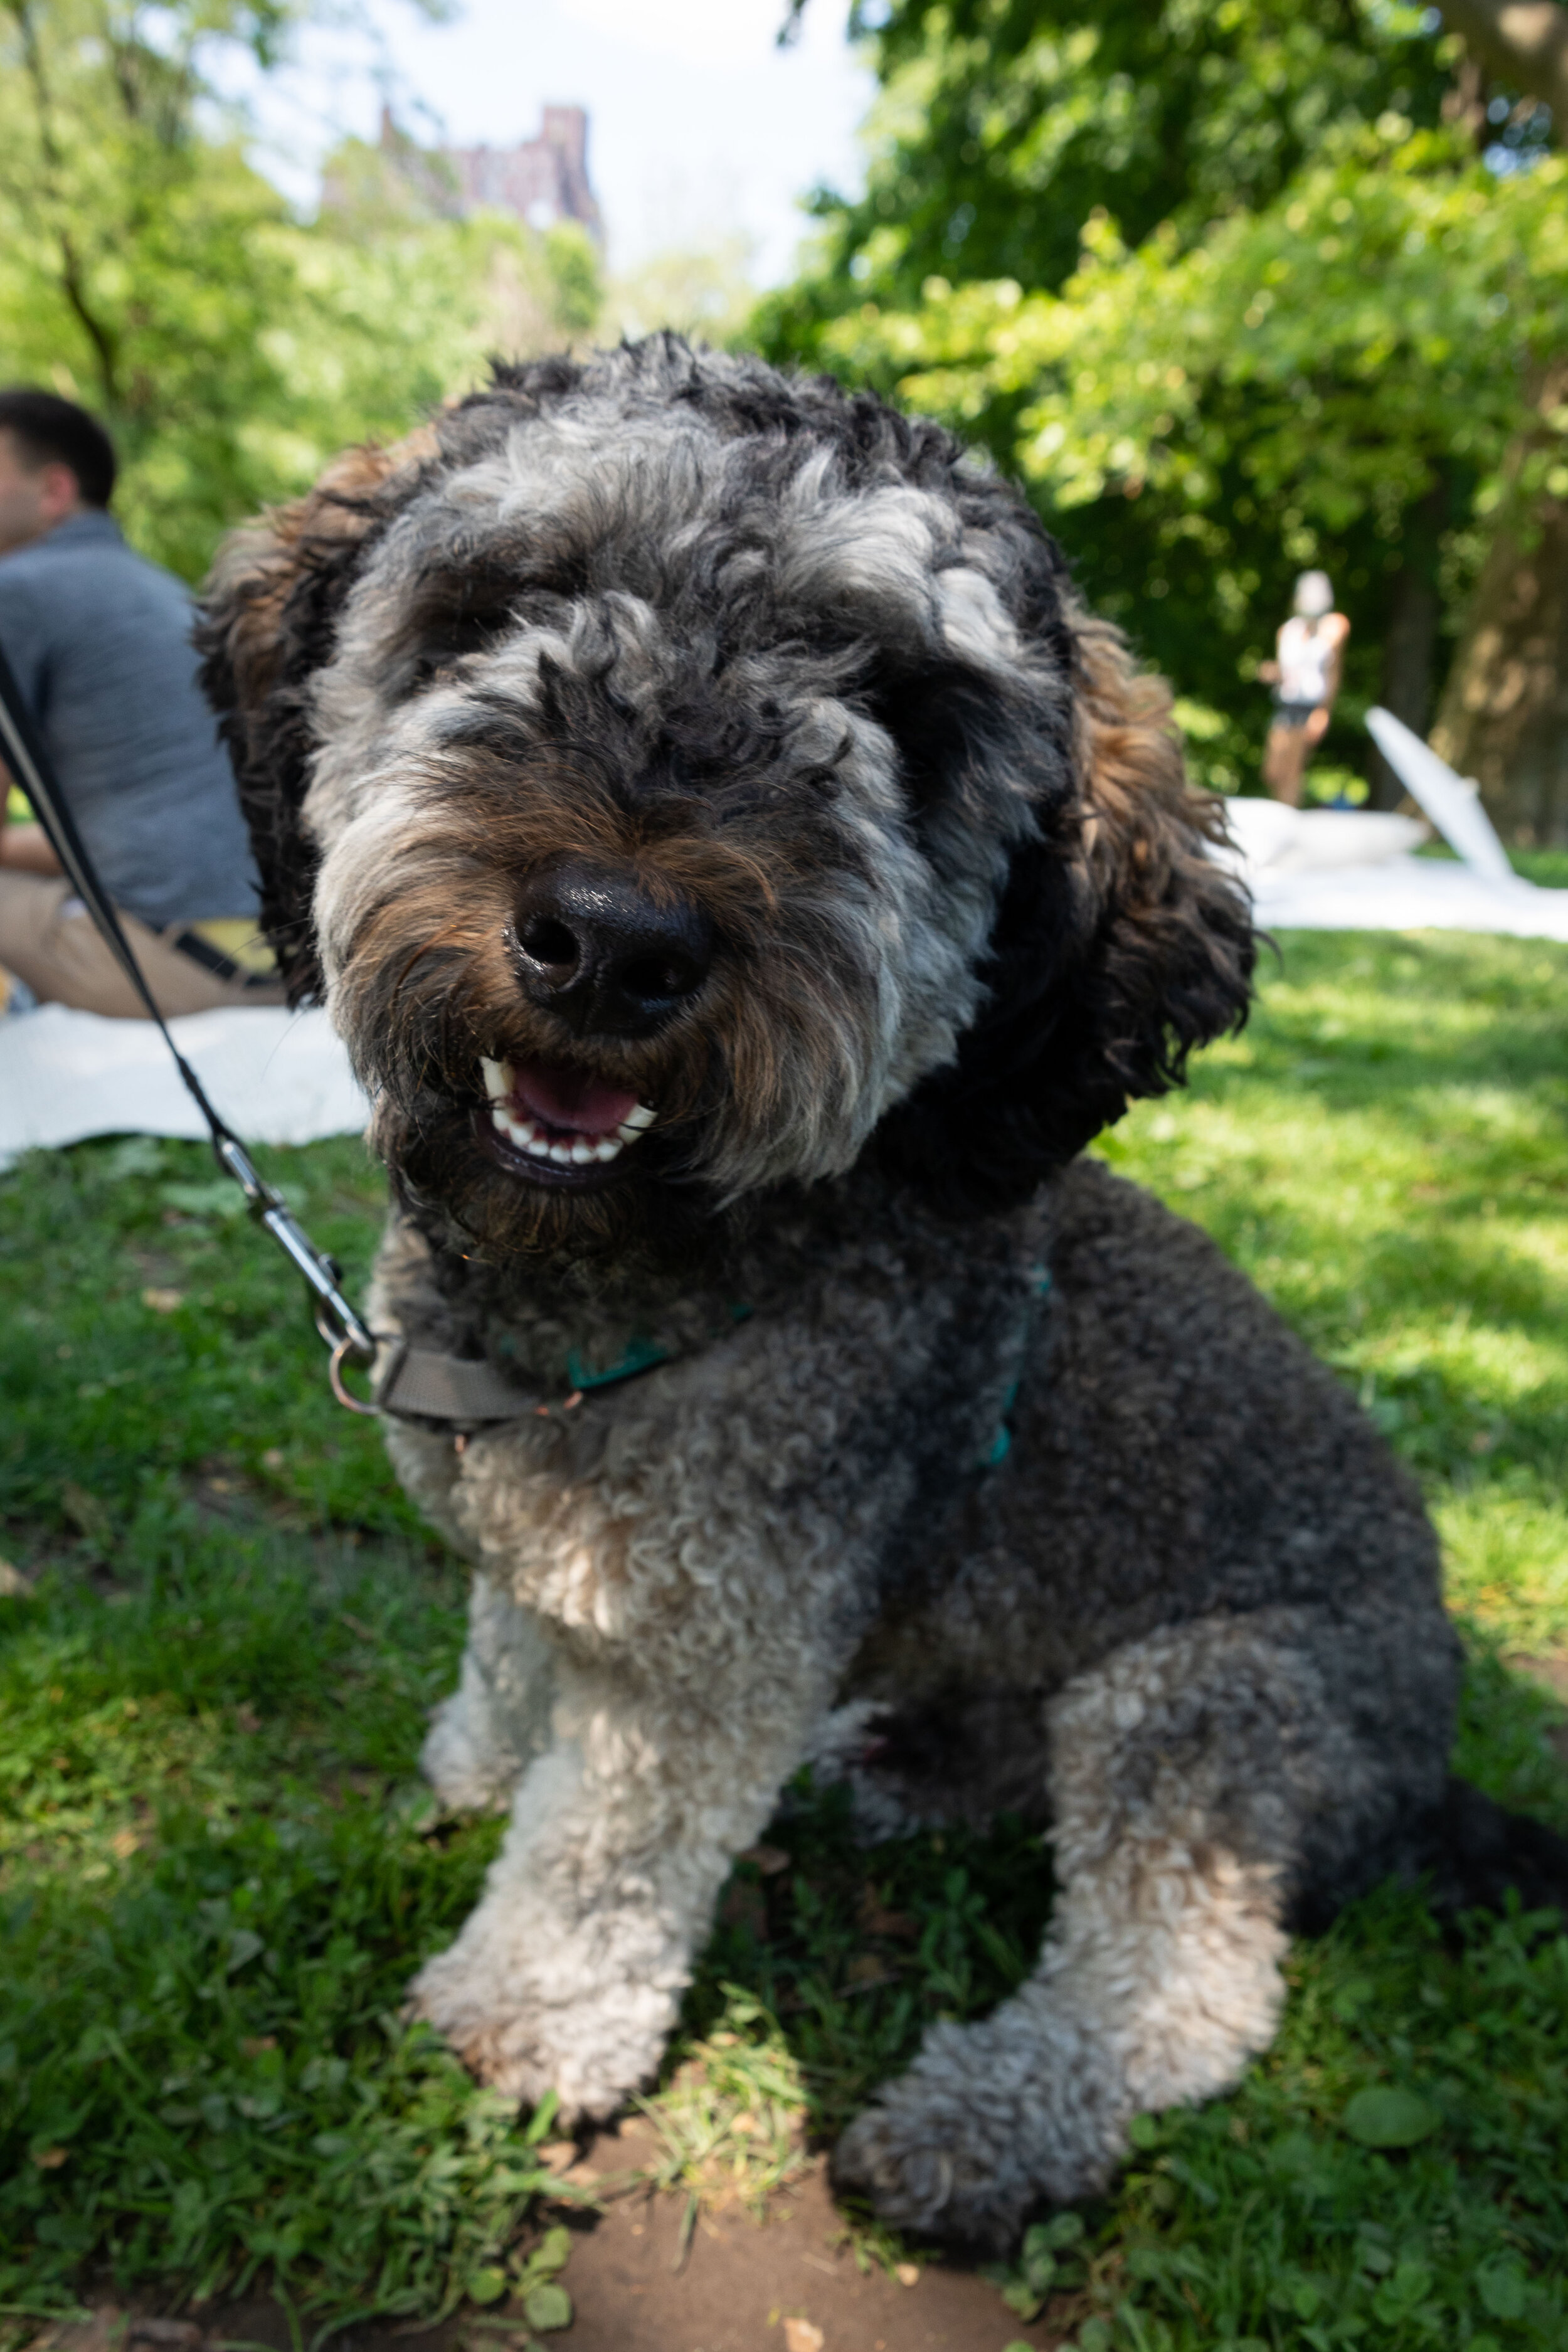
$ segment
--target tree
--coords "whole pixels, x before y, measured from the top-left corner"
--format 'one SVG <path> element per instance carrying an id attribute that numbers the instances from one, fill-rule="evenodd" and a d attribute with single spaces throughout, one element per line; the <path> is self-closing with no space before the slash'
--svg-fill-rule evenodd
<path id="1" fill-rule="evenodd" d="M 424 149 L 387 112 L 379 144 L 347 139 L 329 157 L 323 170 L 320 228 L 341 248 L 374 252 L 399 246 L 419 255 L 422 268 L 446 285 L 453 274 L 472 276 L 468 303 L 484 348 L 512 359 L 537 356 L 591 333 L 599 322 L 605 297 L 601 254 L 589 230 L 576 220 L 562 219 L 542 231 L 524 226 L 508 213 L 481 211 L 464 219 L 456 173 L 441 152 Z"/>
<path id="2" fill-rule="evenodd" d="M 608 290 L 606 316 L 610 331 L 633 337 L 667 328 L 721 348 L 744 339 L 757 294 L 750 274 L 752 240 L 742 233 L 716 237 L 706 244 L 672 244 L 652 254 L 612 281 Z"/>
<path id="3" fill-rule="evenodd" d="M 134 543 L 190 578 L 199 577 L 222 530 L 262 504 L 297 493 L 346 442 L 400 435 L 428 407 L 480 378 L 488 351 L 507 344 L 527 290 L 551 342 L 581 329 L 598 304 L 597 258 L 570 234 L 545 240 L 500 216 L 463 222 L 366 198 L 356 213 L 301 224 L 244 154 L 245 122 L 222 110 L 214 89 L 216 54 L 238 44 L 269 66 L 298 14 L 291 0 L 0 0 L 0 377 L 46 382 L 99 411 L 113 431 L 125 464 L 116 507 Z"/>
<path id="4" fill-rule="evenodd" d="M 1559 126 L 1568 121 L 1568 10 L 1550 0 L 1446 0 L 1441 12 L 1446 22 L 1500 79 L 1527 92 L 1551 109 Z"/>
<path id="5" fill-rule="evenodd" d="M 1508 173 L 1483 165 L 1453 102 L 1460 46 L 1429 10 L 1355 0 L 1301 12 L 1251 0 L 1066 6 L 1048 0 L 902 0 L 877 38 L 881 83 L 866 197 L 854 206 L 821 197 L 822 257 L 761 320 L 772 345 L 874 380 L 982 439 L 1025 480 L 1074 555 L 1089 594 L 1123 621 L 1184 693 L 1198 771 L 1228 786 L 1249 777 L 1268 713 L 1253 678 L 1300 566 L 1325 563 L 1356 626 L 1332 757 L 1364 758 L 1357 719 L 1375 697 L 1425 731 L 1443 652 L 1485 544 L 1485 514 L 1563 298 L 1561 165 L 1542 163 L 1544 125 L 1534 104 L 1510 108 Z"/>
<path id="6" fill-rule="evenodd" d="M 1527 394 L 1531 412 L 1501 467 L 1492 539 L 1475 588 L 1469 621 L 1452 664 L 1433 737 L 1435 748 L 1463 772 L 1476 775 L 1496 819 L 1508 835 L 1541 844 L 1568 840 L 1568 358 L 1560 339 L 1531 370 Z M 1568 10 L 1544 0 L 1450 0 L 1446 18 L 1485 63 L 1550 108 L 1559 138 L 1568 121 Z"/>

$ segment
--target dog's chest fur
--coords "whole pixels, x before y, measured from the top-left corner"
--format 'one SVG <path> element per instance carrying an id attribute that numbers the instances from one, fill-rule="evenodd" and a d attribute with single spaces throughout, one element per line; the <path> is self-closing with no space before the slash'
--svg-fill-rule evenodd
<path id="1" fill-rule="evenodd" d="M 542 1283 L 531 1297 L 479 1267 L 440 1265 L 411 1225 L 394 1220 L 381 1257 L 374 1312 L 417 1344 L 491 1355 L 547 1398 L 544 1409 L 455 1450 L 449 1436 L 395 1424 L 390 1442 L 399 1475 L 454 1542 L 582 1660 L 629 1657 L 699 1705 L 715 1656 L 749 1653 L 759 1683 L 809 1647 L 832 1666 L 822 1704 L 847 1698 L 907 1716 L 926 1755 L 1016 1744 L 1011 1718 L 1119 1646 L 1194 1614 L 1384 1592 L 1394 1609 L 1433 1585 L 1433 1542 L 1417 1498 L 1345 1394 L 1200 1233 L 1090 1161 L 1047 1187 L 1033 1208 L 952 1228 L 863 1173 L 803 1194 L 736 1254 L 723 1279 L 573 1307 Z M 633 1337 L 668 1349 L 668 1361 L 566 1404 L 568 1356 L 613 1363 Z"/>
<path id="2" fill-rule="evenodd" d="M 990 1465 L 1038 1328 L 1046 1223 L 1037 1211 L 999 1217 L 959 1234 L 863 1175 L 803 1197 L 737 1250 L 722 1279 L 647 1286 L 641 1295 L 579 1302 L 440 1260 L 410 1224 L 395 1217 L 380 1256 L 374 1313 L 416 1344 L 487 1356 L 528 1387 L 519 1422 L 474 1434 L 459 1453 L 447 1435 L 403 1423 L 389 1433 L 399 1475 L 456 1543 L 581 1654 L 629 1644 L 700 1685 L 704 1646 L 743 1638 L 763 1655 L 796 1623 L 845 1658 L 883 1606 L 920 1578 L 922 1563 Z M 667 1351 L 655 1369 L 589 1389 L 573 1404 L 570 1364 L 615 1365 L 634 1343 Z"/>

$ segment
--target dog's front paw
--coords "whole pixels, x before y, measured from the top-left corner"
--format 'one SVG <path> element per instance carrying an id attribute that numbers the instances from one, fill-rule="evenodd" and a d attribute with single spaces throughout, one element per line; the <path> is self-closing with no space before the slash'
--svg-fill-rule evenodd
<path id="1" fill-rule="evenodd" d="M 946 2105 L 900 2095 L 902 2083 L 866 2109 L 846 2131 L 834 2155 L 832 2171 L 837 2187 L 861 2191 L 884 2221 L 917 2234 L 943 2236 L 1000 2251 L 1016 2238 L 1033 2194 L 1029 2182 L 1017 2175 L 1015 2150 Z"/>
<path id="2" fill-rule="evenodd" d="M 1000 2250 L 1016 2241 L 1031 2204 L 1043 2198 L 1068 2203 L 1104 2186 L 1117 2147 L 1100 2099 L 1074 2099 L 1070 2084 L 1047 2085 L 1029 2063 L 1038 2053 L 1012 2047 L 997 2019 L 982 2027 L 938 2026 L 930 2032 L 914 2067 L 884 2089 L 847 2130 L 835 2154 L 832 2171 L 837 2185 L 864 2193 L 882 2218 L 898 2227 Z"/>
<path id="3" fill-rule="evenodd" d="M 473 1962 L 460 1943 L 426 1964 L 410 1988 L 410 2011 L 434 2027 L 480 2081 L 525 2104 L 534 2104 L 550 2089 L 557 2093 L 563 2123 L 610 2116 L 657 2071 L 666 2037 L 676 2021 L 674 1998 L 642 1985 L 600 1983 L 571 2000 L 550 1999 L 536 1986 L 500 1979 Z"/>

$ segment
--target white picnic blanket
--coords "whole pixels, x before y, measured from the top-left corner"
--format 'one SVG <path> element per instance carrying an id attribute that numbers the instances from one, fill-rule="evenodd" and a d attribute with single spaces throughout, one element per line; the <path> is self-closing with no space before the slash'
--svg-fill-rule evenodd
<path id="1" fill-rule="evenodd" d="M 127 1132 L 203 1139 L 206 1129 L 152 1022 L 110 1019 L 50 1003 L 0 1019 L 0 1170 L 29 1148 L 64 1145 L 95 1135 Z M 283 1007 L 235 1007 L 176 1018 L 171 1033 L 223 1118 L 245 1141 L 297 1144 L 364 1128 L 368 1109 L 342 1044 L 319 1008 L 292 1013 Z"/>
<path id="2" fill-rule="evenodd" d="M 1568 940 L 1568 889 L 1542 888 L 1516 877 L 1494 882 L 1466 865 L 1401 855 L 1375 865 L 1273 874 L 1266 870 L 1249 877 L 1256 921 L 1265 929 L 1313 929 L 1353 930 L 1439 929 Z"/>
<path id="3" fill-rule="evenodd" d="M 1446 929 L 1568 940 L 1568 890 L 1542 888 L 1515 875 L 1471 780 L 1461 779 L 1402 722 L 1375 707 L 1368 713 L 1367 728 L 1428 821 L 1382 812 L 1290 808 L 1269 799 L 1236 799 L 1226 805 L 1233 845 L 1223 855 L 1251 891 L 1256 919 L 1266 929 Z M 1447 862 L 1411 854 L 1431 829 L 1445 837 L 1459 862 Z"/>

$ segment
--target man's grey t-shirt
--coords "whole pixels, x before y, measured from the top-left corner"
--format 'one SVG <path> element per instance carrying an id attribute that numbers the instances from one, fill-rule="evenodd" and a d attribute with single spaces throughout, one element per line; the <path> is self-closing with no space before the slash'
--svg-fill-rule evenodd
<path id="1" fill-rule="evenodd" d="M 82 838 L 114 902 L 153 926 L 256 914 L 258 890 L 229 761 L 197 681 L 190 597 L 180 581 L 131 551 L 110 515 L 97 509 L 70 516 L 44 537 L 0 559 L 0 642 L 39 726 Z"/>

